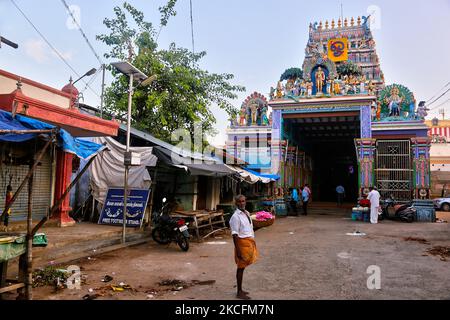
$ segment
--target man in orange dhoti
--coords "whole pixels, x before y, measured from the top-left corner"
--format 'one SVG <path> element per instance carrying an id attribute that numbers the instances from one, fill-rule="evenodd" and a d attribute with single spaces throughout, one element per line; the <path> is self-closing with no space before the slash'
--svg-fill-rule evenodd
<path id="1" fill-rule="evenodd" d="M 247 292 L 242 289 L 243 274 L 246 267 L 257 261 L 258 253 L 254 237 L 253 224 L 249 212 L 245 210 L 246 202 L 245 196 L 240 195 L 235 198 L 237 208 L 230 220 L 230 226 L 233 238 L 235 249 L 235 261 L 237 265 L 237 271 L 236 275 L 237 283 L 237 297 L 246 300 L 250 299 Z"/>

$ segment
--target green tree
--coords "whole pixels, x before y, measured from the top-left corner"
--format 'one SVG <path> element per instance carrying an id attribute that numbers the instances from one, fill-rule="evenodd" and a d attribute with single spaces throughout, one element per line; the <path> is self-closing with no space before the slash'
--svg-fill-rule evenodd
<path id="1" fill-rule="evenodd" d="M 300 79 L 303 77 L 303 73 L 301 69 L 299 68 L 290 68 L 286 70 L 285 71 L 282 75 L 281 74 L 280 81 L 289 80 L 289 79 L 294 80 L 298 78 Z"/>
<path id="2" fill-rule="evenodd" d="M 357 76 L 361 76 L 362 74 L 362 72 L 359 66 L 354 63 L 350 61 L 346 62 L 343 62 L 337 65 L 337 71 L 340 76 L 351 76 L 349 75 Z"/>
<path id="3" fill-rule="evenodd" d="M 186 129 L 194 139 L 194 126 L 195 122 L 201 122 L 203 135 L 216 133 L 213 126 L 216 119 L 210 108 L 214 103 L 231 115 L 237 113 L 237 109 L 229 101 L 237 98 L 237 92 L 244 91 L 244 87 L 229 83 L 235 76 L 226 73 L 218 74 L 209 72 L 200 68 L 199 61 L 205 56 L 205 52 L 193 53 L 186 49 L 178 47 L 173 43 L 166 49 L 159 49 L 155 38 L 163 26 L 167 25 L 168 19 L 176 14 L 174 7 L 177 0 L 169 0 L 165 6 L 159 8 L 161 15 L 160 27 L 158 33 L 151 22 L 145 22 L 143 13 L 125 2 L 123 7 L 114 7 L 115 18 L 111 19 L 105 18 L 104 23 L 111 33 L 97 36 L 97 39 L 111 47 L 110 52 L 106 53 L 104 57 L 122 60 L 126 59 L 147 75 L 157 75 L 156 80 L 148 87 L 136 87 L 133 96 L 132 121 L 133 126 L 151 133 L 162 140 L 170 141 L 171 133 L 177 129 Z M 128 78 L 112 70 L 115 79 L 105 93 L 105 109 L 119 117 L 126 117 L 127 103 Z M 131 16 L 132 27 L 126 14 Z"/>

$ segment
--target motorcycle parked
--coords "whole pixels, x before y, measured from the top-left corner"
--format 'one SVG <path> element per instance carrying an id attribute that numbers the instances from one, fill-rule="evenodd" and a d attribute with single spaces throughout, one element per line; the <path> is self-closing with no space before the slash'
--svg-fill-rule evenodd
<path id="1" fill-rule="evenodd" d="M 402 204 L 397 203 L 392 194 L 389 198 L 384 201 L 382 208 L 382 213 L 379 217 L 379 220 L 387 219 L 405 222 L 410 223 L 414 221 L 416 218 L 417 209 L 412 206 L 412 203 Z M 389 212 L 392 211 L 395 213 L 393 215 Z"/>
<path id="2" fill-rule="evenodd" d="M 163 200 L 163 206 L 159 212 L 153 212 L 153 218 L 154 226 L 152 230 L 152 237 L 154 241 L 160 244 L 168 244 L 173 241 L 176 242 L 183 251 L 188 251 L 189 247 L 189 241 L 190 235 L 188 229 L 188 223 L 184 219 L 180 218 L 174 218 L 170 217 L 168 207 L 169 203 L 166 203 L 166 197 Z"/>

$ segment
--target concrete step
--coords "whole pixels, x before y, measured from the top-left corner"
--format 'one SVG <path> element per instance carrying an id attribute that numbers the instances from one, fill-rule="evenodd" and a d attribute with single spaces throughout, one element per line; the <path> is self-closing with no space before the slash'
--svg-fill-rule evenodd
<path id="1" fill-rule="evenodd" d="M 111 234 L 100 234 L 94 238 L 90 237 L 88 239 L 78 240 L 75 242 L 63 242 L 51 243 L 50 241 L 48 246 L 43 248 L 33 248 L 33 264 L 35 267 L 39 267 L 47 265 L 52 262 L 56 264 L 62 261 L 68 261 L 85 257 L 93 256 L 104 251 L 105 248 L 121 245 L 122 237 L 120 232 L 114 232 Z M 129 232 L 126 236 L 126 244 L 149 242 L 151 238 L 151 233 L 148 231 L 141 231 L 139 232 Z"/>
<path id="2" fill-rule="evenodd" d="M 153 241 L 151 237 L 147 237 L 132 241 L 128 241 L 124 244 L 120 243 L 119 244 L 111 245 L 98 249 L 97 248 L 95 252 L 91 251 L 87 251 L 75 253 L 68 255 L 59 257 L 54 260 L 52 260 L 54 265 L 58 265 L 63 264 L 70 262 L 74 262 L 77 260 L 98 255 L 128 247 L 150 242 Z M 49 263 L 42 260 L 37 259 L 37 262 L 33 260 L 33 268 L 45 267 Z"/>

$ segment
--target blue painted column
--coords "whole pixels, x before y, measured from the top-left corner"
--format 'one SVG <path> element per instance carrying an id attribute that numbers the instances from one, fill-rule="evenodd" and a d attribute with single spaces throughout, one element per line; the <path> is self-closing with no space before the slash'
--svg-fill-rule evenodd
<path id="1" fill-rule="evenodd" d="M 358 177 L 359 191 L 359 195 L 367 194 L 370 187 L 375 185 L 374 167 L 374 162 L 376 146 L 376 139 L 366 138 L 364 139 L 355 139 L 358 165 Z"/>
<path id="2" fill-rule="evenodd" d="M 360 107 L 360 139 L 355 139 L 358 164 L 358 176 L 359 192 L 360 196 L 368 192 L 368 188 L 375 185 L 375 177 L 374 173 L 375 163 L 376 140 L 372 138 L 372 128 L 371 109 L 370 105 Z"/>
<path id="3" fill-rule="evenodd" d="M 371 110 L 371 106 L 369 105 L 367 106 L 361 106 L 360 111 L 360 124 L 361 126 L 360 131 L 361 135 L 360 137 L 361 139 L 372 138 L 372 127 Z"/>
<path id="4" fill-rule="evenodd" d="M 282 117 L 281 110 L 274 110 L 272 116 L 272 126 L 271 149 L 271 170 L 272 174 L 279 175 L 280 173 L 280 164 L 282 153 L 281 147 L 281 143 L 283 131 Z"/>

